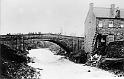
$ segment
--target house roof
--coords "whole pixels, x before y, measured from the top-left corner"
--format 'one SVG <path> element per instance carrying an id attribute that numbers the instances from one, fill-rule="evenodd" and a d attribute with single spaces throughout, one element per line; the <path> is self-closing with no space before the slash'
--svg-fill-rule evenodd
<path id="1" fill-rule="evenodd" d="M 110 8 L 97 7 L 95 7 L 94 6 L 93 11 L 96 17 L 101 17 L 110 18 Z M 124 18 L 124 9 L 120 9 L 120 18 Z"/>
<path id="2" fill-rule="evenodd" d="M 121 9 L 120 11 L 120 15 L 123 19 L 124 17 L 124 9 Z"/>

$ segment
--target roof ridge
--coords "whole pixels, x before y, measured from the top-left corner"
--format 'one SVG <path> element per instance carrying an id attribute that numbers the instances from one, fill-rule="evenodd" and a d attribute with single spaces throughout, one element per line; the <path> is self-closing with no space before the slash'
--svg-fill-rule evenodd
<path id="1" fill-rule="evenodd" d="M 110 9 L 111 8 L 103 7 L 93 7 L 96 8 L 106 9 Z M 123 11 L 124 9 L 122 8 L 118 8 Z"/>
<path id="2" fill-rule="evenodd" d="M 124 9 L 120 9 L 120 10 L 124 10 Z"/>
<path id="3" fill-rule="evenodd" d="M 109 9 L 111 8 L 103 7 L 93 7 L 96 8 L 100 8 L 105 9 Z"/>
<path id="4" fill-rule="evenodd" d="M 100 7 L 94 7 L 93 11 L 95 16 L 98 17 L 110 17 L 110 9 L 112 8 Z M 120 9 L 120 17 L 123 18 L 124 18 L 124 9 Z"/>

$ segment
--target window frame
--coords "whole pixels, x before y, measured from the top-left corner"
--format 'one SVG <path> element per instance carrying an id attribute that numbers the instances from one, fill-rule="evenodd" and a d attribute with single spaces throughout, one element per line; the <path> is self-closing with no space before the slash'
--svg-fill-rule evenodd
<path id="1" fill-rule="evenodd" d="M 111 19 L 108 23 L 108 27 L 111 28 L 115 27 L 114 26 L 114 21 L 112 20 Z M 110 24 L 112 24 L 112 27 L 110 27 Z"/>
<path id="2" fill-rule="evenodd" d="M 98 25 L 99 28 L 103 28 L 103 21 L 101 20 L 99 20 Z"/>

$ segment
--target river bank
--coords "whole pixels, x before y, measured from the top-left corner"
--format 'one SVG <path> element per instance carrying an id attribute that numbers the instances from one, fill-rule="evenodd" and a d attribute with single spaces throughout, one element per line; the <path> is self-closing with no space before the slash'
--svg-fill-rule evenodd
<path id="1" fill-rule="evenodd" d="M 66 58 L 65 56 L 55 55 L 57 53 L 50 52 L 52 51 L 48 48 L 44 48 L 43 47 L 44 51 L 40 49 L 42 48 L 37 49 L 33 49 L 29 51 L 29 55 L 28 52 L 26 52 L 22 54 L 18 54 L 16 50 L 12 50 L 12 49 L 4 45 L 1 45 L 1 53 L 2 69 L 2 73 L 0 77 L 2 79 L 33 79 L 33 78 L 37 79 L 41 79 L 43 78 L 42 76 L 46 75 L 46 78 L 43 79 L 50 79 L 51 75 L 49 78 L 48 76 L 53 73 L 50 72 L 49 74 L 49 71 L 52 71 L 54 72 L 54 74 L 55 76 L 55 73 L 59 73 L 59 72 L 60 71 L 60 73 L 64 70 L 60 70 L 62 69 L 65 68 L 64 72 L 65 71 L 67 71 L 69 66 L 69 71 L 73 71 L 73 69 L 75 70 L 76 67 L 78 68 L 79 67 L 78 71 L 80 71 L 81 70 L 82 75 L 86 73 L 88 75 L 87 71 L 88 72 L 91 73 L 93 71 L 94 73 L 96 69 L 97 70 L 102 74 L 105 75 L 107 72 L 109 76 L 111 74 L 107 71 L 106 71 L 96 68 L 84 65 L 85 64 L 77 64 L 71 61 L 68 60 L 70 59 L 64 59 Z M 113 73 L 113 72 L 118 75 L 119 74 L 121 75 L 119 75 L 120 77 L 123 73 L 123 72 L 116 70 L 110 72 Z M 93 76 L 97 76 L 96 74 L 92 73 L 92 74 L 89 75 Z M 59 70 L 58 72 L 55 72 L 53 71 L 56 70 L 57 69 Z M 66 79 L 70 78 L 68 75 L 68 78 L 64 77 Z M 44 68 L 45 70 L 47 69 L 47 71 L 44 72 Z M 34 63 L 29 63 L 32 61 Z M 80 66 L 74 66 L 76 65 L 74 64 L 78 65 Z M 83 72 L 82 70 L 83 70 L 87 70 Z M 69 75 L 68 73 L 72 73 L 70 72 L 66 73 Z M 31 53 L 33 53 L 32 55 L 31 57 Z M 52 67 L 54 68 L 51 69 L 51 67 Z M 103 72 L 105 72 L 106 73 L 102 73 Z M 73 66 L 75 67 L 70 67 Z M 64 73 L 61 74 L 63 74 L 64 76 Z M 72 74 L 74 75 L 73 72 Z M 62 78 L 57 78 L 60 79 Z M 54 52 L 56 52 L 55 50 Z M 46 68 L 48 67 L 48 69 Z M 104 69 L 103 67 L 102 69 Z M 54 67 L 55 65 L 55 68 Z M 49 69 L 50 67 L 50 70 Z M 77 71 L 74 71 L 75 72 Z"/>
<path id="2" fill-rule="evenodd" d="M 39 74 L 38 73 L 35 68 L 32 67 L 27 65 L 28 62 L 29 64 L 29 57 L 25 54 L 27 54 L 27 52 L 23 52 L 23 54 L 18 54 L 17 52 L 19 51 L 15 50 L 14 50 L 7 46 L 2 44 L 0 44 L 1 48 L 1 72 L 0 79 L 31 79 L 36 77 L 36 79 L 38 79 L 37 75 L 35 74 Z"/>

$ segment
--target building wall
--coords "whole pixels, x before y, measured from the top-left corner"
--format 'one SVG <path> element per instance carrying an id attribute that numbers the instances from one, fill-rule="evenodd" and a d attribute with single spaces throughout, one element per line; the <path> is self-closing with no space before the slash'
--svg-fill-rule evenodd
<path id="1" fill-rule="evenodd" d="M 124 40 L 124 20 L 113 18 L 115 19 L 108 19 L 110 18 L 106 19 L 98 18 L 96 24 L 97 22 L 97 32 L 100 34 L 105 35 L 109 35 L 107 36 L 112 35 L 114 36 L 114 41 Z M 100 26 L 101 24 L 102 22 L 102 27 Z M 111 23 L 112 21 L 112 25 Z M 109 40 L 109 38 L 107 39 Z M 110 26 L 111 26 L 111 27 L 110 28 Z M 110 41 L 108 41 L 108 42 L 109 42 Z"/>
<path id="2" fill-rule="evenodd" d="M 106 40 L 110 38 L 110 39 L 114 39 L 114 41 L 124 40 L 124 18 L 122 16 L 123 12 L 122 14 L 122 10 L 120 10 L 117 8 L 115 8 L 115 4 L 113 4 L 112 3 L 111 8 L 101 8 L 93 7 L 93 3 L 92 2 L 89 6 L 89 11 L 86 18 L 85 23 L 85 32 L 84 47 L 85 51 L 88 52 L 92 53 L 95 41 L 94 42 L 95 36 L 96 35 L 100 34 L 106 36 L 107 34 L 107 36 Z M 101 22 L 102 23 L 102 27 L 99 27 L 99 23 Z M 120 26 L 123 25 L 123 27 Z M 114 27 L 109 27 L 112 26 Z M 105 13 L 107 14 L 104 14 Z M 108 41 L 107 42 L 108 44 Z"/>
<path id="3" fill-rule="evenodd" d="M 96 18 L 94 14 L 93 15 L 93 11 L 94 10 L 90 9 L 87 16 L 85 23 L 85 37 L 84 44 L 84 48 L 86 52 L 90 52 L 91 54 L 92 50 L 92 44 L 96 31 Z"/>

